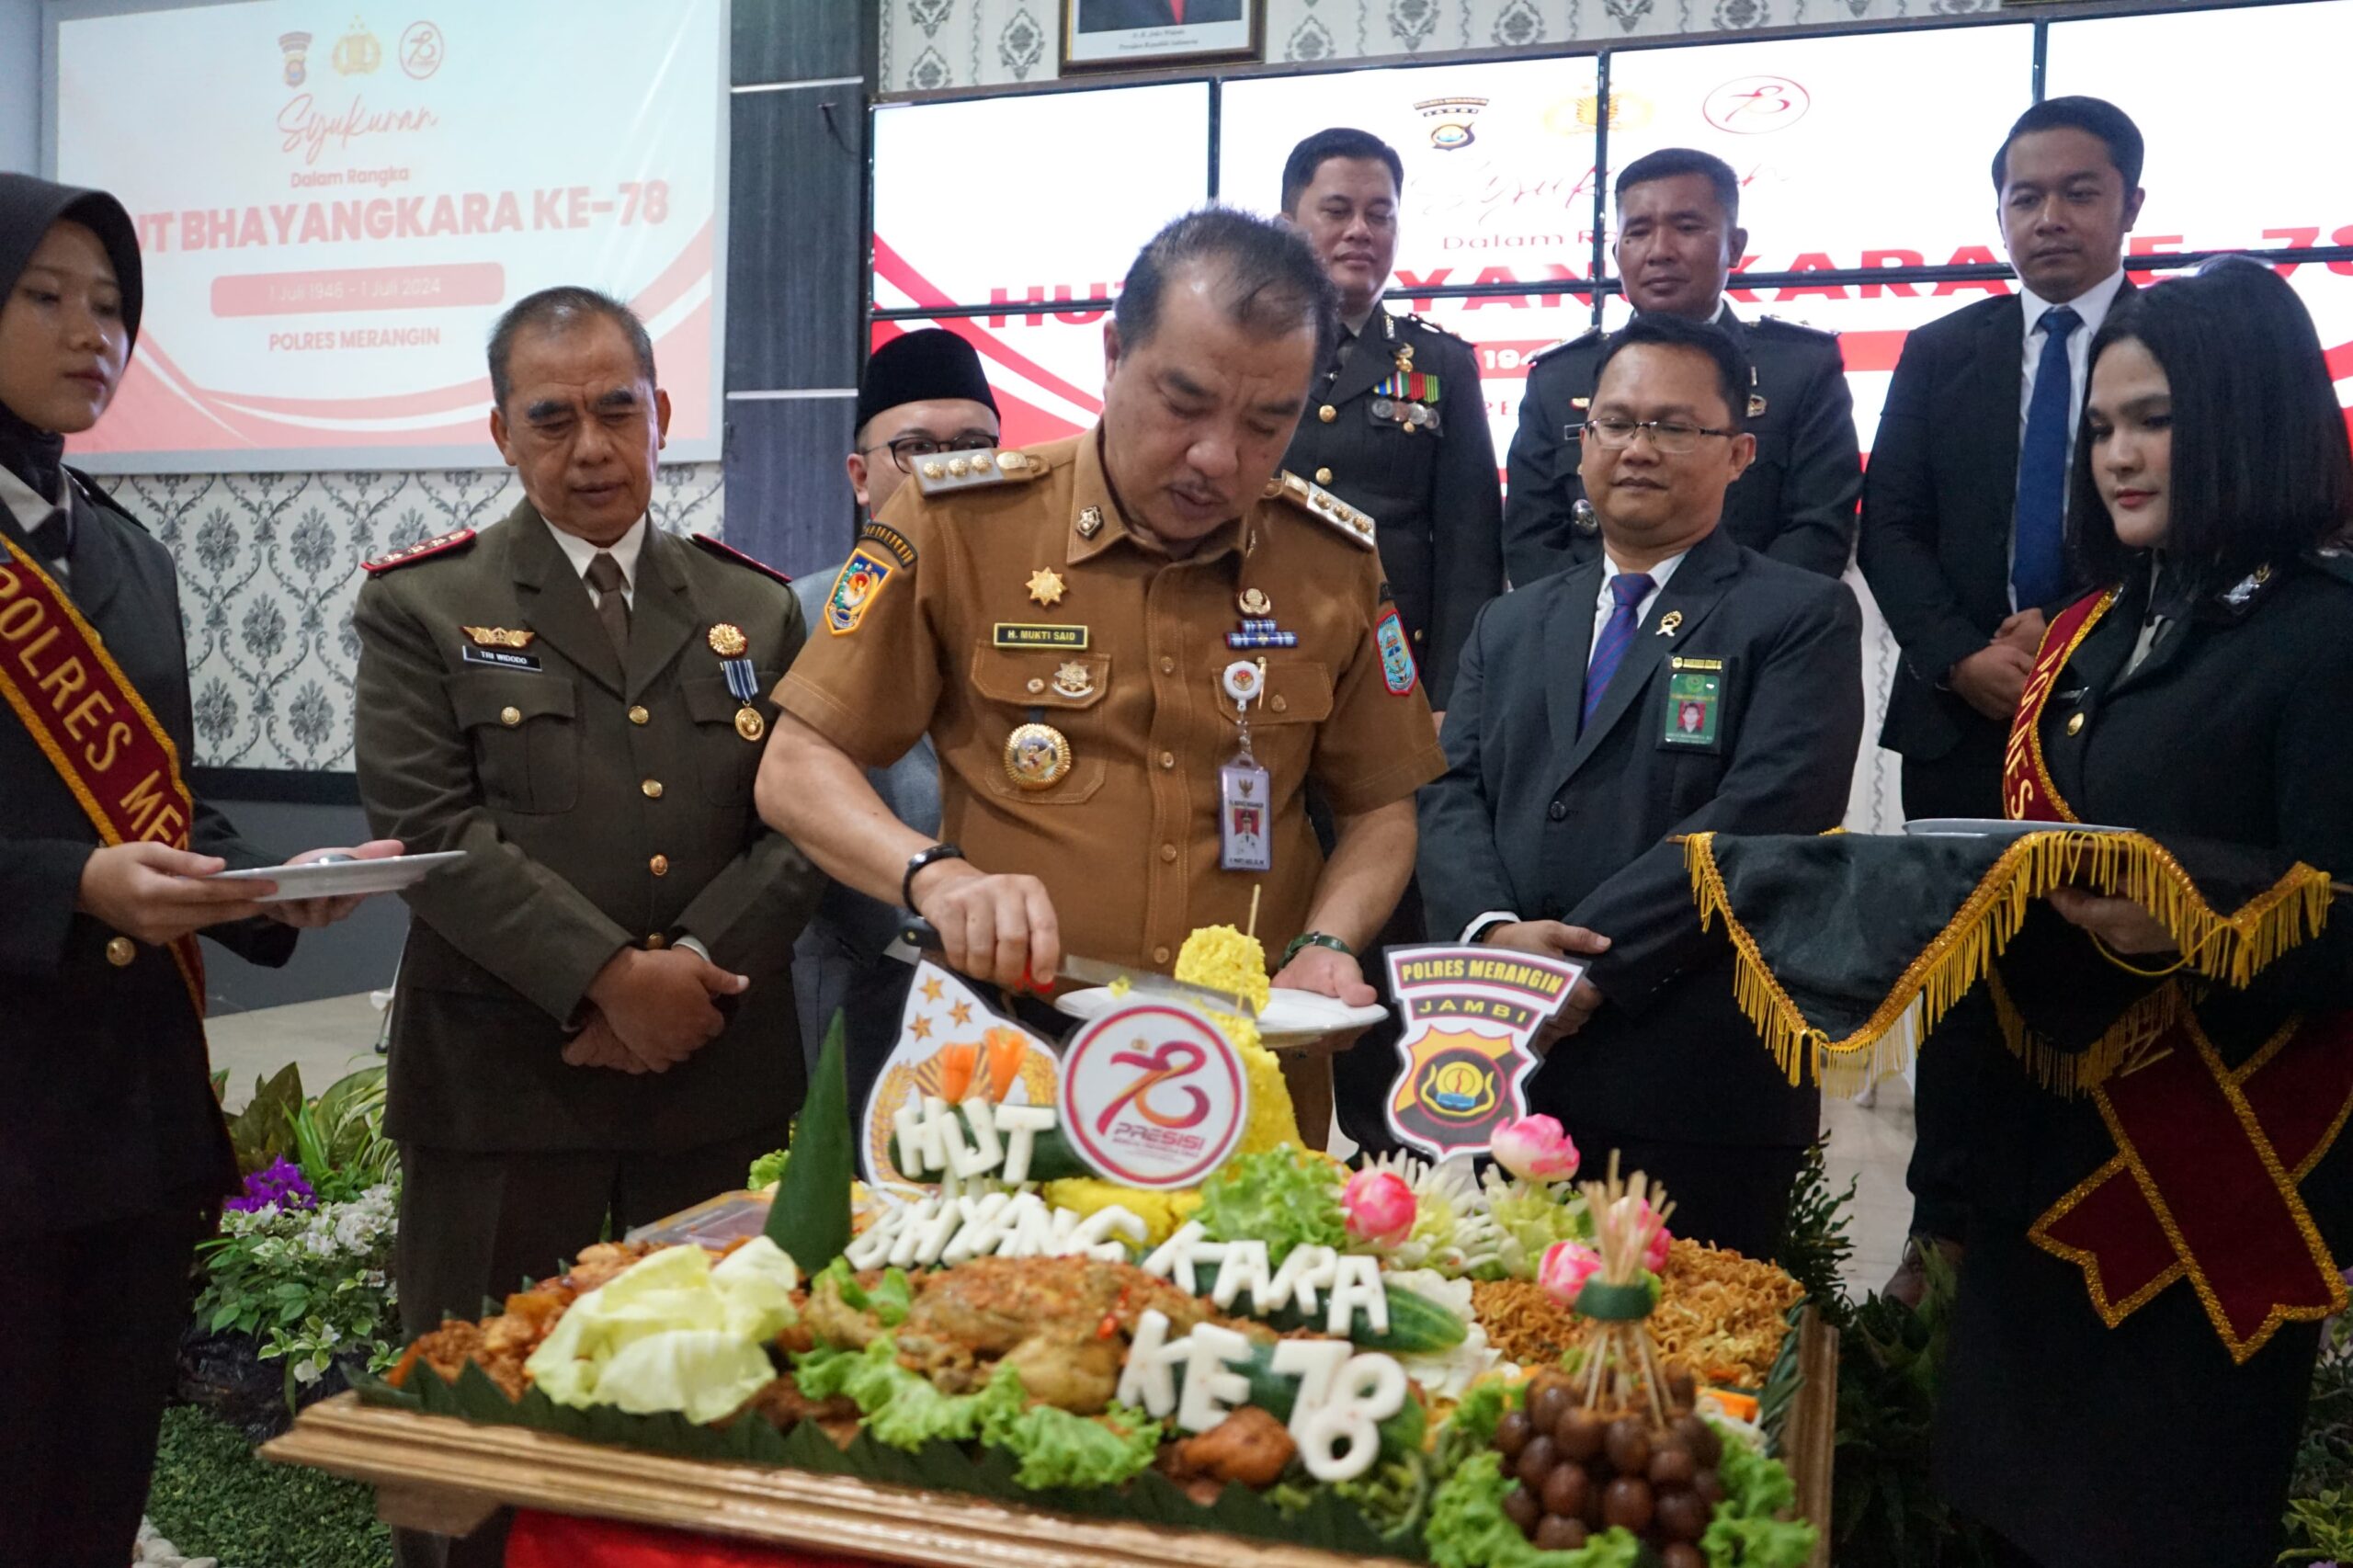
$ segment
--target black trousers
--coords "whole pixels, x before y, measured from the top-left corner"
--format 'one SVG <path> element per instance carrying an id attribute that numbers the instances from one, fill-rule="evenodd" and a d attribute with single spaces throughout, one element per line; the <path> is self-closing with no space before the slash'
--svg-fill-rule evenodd
<path id="1" fill-rule="evenodd" d="M 153 1211 L 97 1226 L 0 1235 L 8 1261 L 5 1290 L 0 1288 L 0 1382 L 9 1406 L 0 1417 L 0 1563 L 61 1568 L 119 1568 L 131 1559 L 148 1492 L 161 1414 L 173 1387 L 177 1347 L 193 1300 L 191 1267 L 196 1244 L 212 1232 L 219 1196 L 207 1188 L 165 1196 Z"/>
<path id="2" fill-rule="evenodd" d="M 1365 981 L 1377 990 L 1390 1015 L 1366 1029 L 1347 1050 L 1333 1059 L 1335 1109 L 1342 1130 L 1370 1157 L 1400 1148 L 1387 1123 L 1385 1107 L 1401 1067 L 1395 1045 L 1404 1028 L 1399 1009 L 1389 987 L 1387 955 L 1389 948 L 1430 942 L 1417 879 L 1409 881 L 1389 919 L 1368 951 L 1358 958 Z"/>
<path id="3" fill-rule="evenodd" d="M 1757 1260 L 1773 1260 L 1786 1230 L 1793 1188 L 1805 1151 L 1804 1146 L 1742 1146 L 1642 1138 L 1574 1122 L 1564 1128 L 1582 1155 L 1580 1177 L 1597 1180 L 1606 1173 L 1610 1151 L 1617 1150 L 1622 1176 L 1640 1171 L 1664 1184 L 1676 1210 L 1667 1225 L 1674 1235 L 1723 1247 Z"/>
<path id="4" fill-rule="evenodd" d="M 789 1124 L 781 1120 L 768 1129 L 680 1152 L 464 1153 L 404 1142 L 401 1147 L 403 1179 L 395 1261 L 404 1335 L 412 1339 L 450 1318 L 480 1317 L 483 1301 L 515 1291 L 528 1278 L 546 1278 L 607 1232 L 613 1237 L 743 1184 L 749 1161 L 785 1143 Z M 394 1532 L 395 1558 L 405 1568 L 498 1568 L 504 1561 L 508 1516 L 503 1511 L 471 1535 L 458 1540 L 407 1529 Z"/>
<path id="5" fill-rule="evenodd" d="M 1978 1098 L 1976 1074 L 1983 1059 L 1972 1050 L 1949 1048 L 1962 1031 L 1994 1028 L 1991 1006 L 1981 987 L 1950 1011 L 1938 1028 L 1948 1048 L 1940 1050 L 1934 1036 L 1921 1045 L 1915 1075 L 1915 1146 L 1905 1177 L 1915 1201 L 1911 1233 L 1958 1241 L 1967 1237 L 1969 1220 L 1970 1162 L 1974 1140 L 1971 1119 Z M 2002 728 L 1988 721 L 1972 724 L 1954 751 L 1931 762 L 1904 758 L 1901 778 L 1906 818 L 2001 816 Z"/>

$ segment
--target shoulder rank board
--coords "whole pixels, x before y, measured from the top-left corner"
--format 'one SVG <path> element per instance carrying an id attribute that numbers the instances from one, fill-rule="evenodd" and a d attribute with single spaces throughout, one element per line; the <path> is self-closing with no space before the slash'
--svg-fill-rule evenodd
<path id="1" fill-rule="evenodd" d="M 1023 452 L 985 449 L 966 452 L 940 452 L 915 460 L 913 476 L 922 494 L 932 496 L 956 491 L 1040 478 L 1049 469 L 1049 463 Z"/>
<path id="2" fill-rule="evenodd" d="M 748 568 L 769 577 L 779 583 L 789 586 L 792 580 L 787 574 L 706 533 L 695 533 L 688 536 L 691 542 L 714 558 Z"/>
<path id="3" fill-rule="evenodd" d="M 1370 550 L 1378 548 L 1373 517 L 1351 506 L 1328 491 L 1288 471 L 1279 471 L 1263 493 L 1267 499 L 1284 498 L 1362 548 Z"/>
<path id="4" fill-rule="evenodd" d="M 455 551 L 468 545 L 477 537 L 476 530 L 468 527 L 426 540 L 362 563 L 362 569 L 373 576 L 437 555 Z"/>

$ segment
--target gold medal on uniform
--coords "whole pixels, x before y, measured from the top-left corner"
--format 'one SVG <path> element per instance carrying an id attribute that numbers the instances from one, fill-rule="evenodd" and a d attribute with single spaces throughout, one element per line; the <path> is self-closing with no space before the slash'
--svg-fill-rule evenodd
<path id="1" fill-rule="evenodd" d="M 1067 736 L 1051 725 L 1034 720 L 1016 727 L 1007 737 L 1004 752 L 1004 767 L 1010 780 L 1023 790 L 1040 790 L 1051 788 L 1068 775 L 1073 764 L 1073 753 Z"/>
<path id="2" fill-rule="evenodd" d="M 1266 673 L 1263 661 L 1235 660 L 1223 668 L 1219 684 L 1234 704 L 1241 747 L 1233 759 L 1220 768 L 1221 869 L 1265 873 L 1271 869 L 1271 785 L 1269 773 L 1256 762 L 1250 749 L 1248 706 L 1264 696 Z"/>
<path id="3" fill-rule="evenodd" d="M 733 721 L 737 733 L 747 743 L 758 743 L 765 733 L 765 720 L 753 703 L 758 693 L 756 671 L 746 653 L 748 641 L 743 631 L 733 623 L 715 623 L 707 633 L 707 644 L 721 657 L 729 690 L 741 704 Z"/>

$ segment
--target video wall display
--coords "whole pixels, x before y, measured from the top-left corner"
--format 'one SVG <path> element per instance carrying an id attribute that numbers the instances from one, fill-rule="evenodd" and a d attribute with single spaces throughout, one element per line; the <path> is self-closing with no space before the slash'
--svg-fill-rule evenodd
<path id="1" fill-rule="evenodd" d="M 1905 336 L 1928 320 L 2016 285 L 2003 279 L 1937 280 L 1926 268 L 2006 261 L 1989 164 L 2007 125 L 2031 100 L 2035 26 L 2009 23 L 1614 51 L 1605 95 L 1595 56 L 1231 80 L 1218 88 L 1214 134 L 1206 83 L 883 108 L 875 112 L 876 310 L 1005 303 L 1002 312 L 938 320 L 980 346 L 1006 412 L 1008 444 L 1083 430 L 1100 411 L 1102 311 L 1071 303 L 1112 295 L 1135 249 L 1161 222 L 1207 198 L 1275 213 L 1284 157 L 1300 138 L 1332 124 L 1370 130 L 1398 150 L 1406 168 L 1390 308 L 1414 311 L 1476 344 L 1498 458 L 1508 449 L 1530 360 L 1594 324 L 1593 294 L 1562 290 L 1595 274 L 1597 188 L 1645 152 L 1695 146 L 1726 159 L 1742 179 L 1743 270 L 1758 275 L 1873 268 L 1872 280 L 1732 289 L 1732 308 L 1839 332 L 1866 453 Z M 2047 29 L 2045 93 L 2098 95 L 2131 112 L 2148 138 L 2147 203 L 2131 245 L 2137 252 L 2353 244 L 2353 186 L 2295 149 L 2332 145 L 2336 62 L 2353 55 L 2353 0 L 2052 23 Z M 950 198 L 937 170 L 943 147 L 1021 146 L 1024 188 L 1086 195 L 1040 204 L 1035 223 L 1003 207 L 983 220 Z M 2353 262 L 2283 267 L 2314 314 L 2347 401 L 2353 403 Z M 1430 289 L 1517 283 L 1531 291 L 1449 298 Z M 1631 313 L 1622 296 L 1604 287 L 1599 316 L 1613 327 Z M 877 343 L 925 321 L 878 321 Z M 1610 280 L 1605 202 L 1600 276 Z"/>

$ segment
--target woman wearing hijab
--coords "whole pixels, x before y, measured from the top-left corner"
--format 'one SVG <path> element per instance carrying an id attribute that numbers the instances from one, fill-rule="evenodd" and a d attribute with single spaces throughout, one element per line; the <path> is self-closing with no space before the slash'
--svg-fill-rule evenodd
<path id="1" fill-rule="evenodd" d="M 2337 1271 L 2353 1260 L 2353 1148 L 2337 1141 L 2353 1097 L 2353 911 L 2285 920 L 2283 949 L 2223 982 L 2200 977 L 2223 949 L 2188 953 L 2139 903 L 2062 888 L 2032 914 L 2000 966 L 2024 1060 L 1988 1051 L 1975 1169 L 1980 1221 L 1963 1266 L 1936 1433 L 1938 1483 L 1956 1507 L 1998 1532 L 2006 1562 L 2071 1568 L 2249 1568 L 2274 1559 L 2323 1317 L 2347 1304 Z M 2252 884 L 2319 894 L 2309 872 L 2269 882 L 2293 861 L 2344 885 L 2353 875 L 2353 455 L 2313 324 L 2288 286 L 2265 267 L 2233 260 L 2122 300 L 2095 337 L 2070 523 L 2078 564 L 2097 591 L 2054 618 L 2012 733 L 2012 815 L 2143 829 L 2188 860 L 2248 859 L 2260 868 Z M 2075 1094 L 2039 1084 L 2029 1064 L 2042 1042 L 2098 1041 L 2042 1061 Z M 2248 939 L 2242 930 L 2211 928 L 2192 945 Z"/>
<path id="2" fill-rule="evenodd" d="M 284 964 L 301 927 L 347 915 L 353 899 L 260 905 L 272 884 L 201 881 L 222 869 L 271 863 L 187 789 L 181 765 L 191 750 L 191 699 L 173 559 L 138 523 L 63 461 L 64 438 L 93 426 L 119 386 L 141 318 L 141 263 L 130 217 L 112 196 L 0 173 L 0 1563 L 120 1568 L 132 1551 L 179 1336 L 188 1319 L 191 1256 L 238 1176 L 208 1075 L 199 930 L 255 963 Z M 370 858 L 400 852 L 382 840 L 347 853 Z"/>

